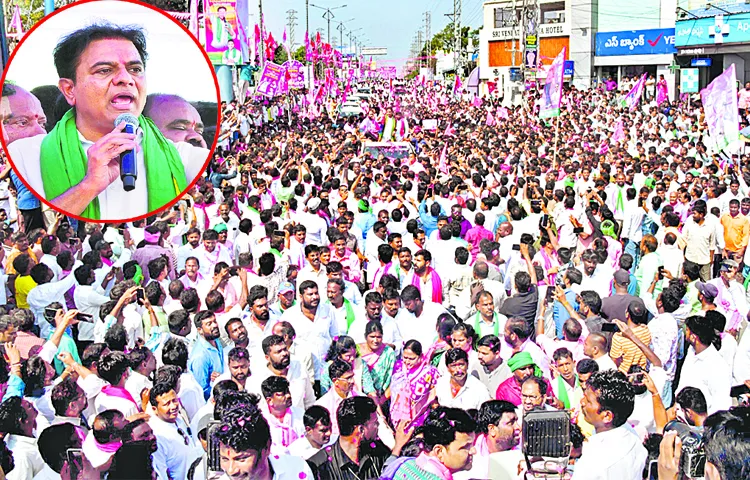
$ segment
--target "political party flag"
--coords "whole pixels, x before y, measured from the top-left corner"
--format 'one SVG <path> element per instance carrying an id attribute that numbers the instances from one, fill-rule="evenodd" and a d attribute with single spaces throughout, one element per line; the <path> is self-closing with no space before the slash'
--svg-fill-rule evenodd
<path id="1" fill-rule="evenodd" d="M 619 119 L 616 124 L 614 132 L 611 139 L 613 143 L 617 144 L 625 139 L 623 123 L 622 119 Z"/>
<path id="2" fill-rule="evenodd" d="M 472 105 L 475 107 L 481 107 L 482 103 L 482 99 L 478 96 L 473 98 Z"/>
<path id="3" fill-rule="evenodd" d="M 446 141 L 442 150 L 439 161 L 439 169 L 442 173 L 447 174 L 449 173 L 447 166 L 447 143 Z"/>
<path id="4" fill-rule="evenodd" d="M 733 64 L 700 92 L 702 102 L 711 138 L 715 142 L 717 151 L 721 152 L 734 143 L 739 139 L 738 95 L 735 65 Z"/>
<path id="5" fill-rule="evenodd" d="M 292 58 L 288 39 L 287 34 L 286 27 L 283 32 L 282 40 L 282 44 L 287 54 L 287 60 L 291 60 Z"/>
<path id="6" fill-rule="evenodd" d="M 262 55 L 263 55 L 261 47 L 261 32 L 259 27 L 256 23 L 254 29 L 254 34 L 255 52 L 256 58 L 258 58 Z"/>
<path id="7" fill-rule="evenodd" d="M 500 107 L 497 112 L 497 116 L 502 119 L 507 120 L 509 117 L 509 113 L 507 108 L 505 107 Z"/>
<path id="8" fill-rule="evenodd" d="M 189 31 L 197 38 L 199 34 L 198 17 L 198 0 L 190 0 L 190 10 L 189 27 Z"/>
<path id="9" fill-rule="evenodd" d="M 598 152 L 599 155 L 606 155 L 606 152 L 607 154 L 609 150 L 609 146 L 606 141 L 606 140 L 602 140 L 599 147 Z"/>
<path id="10" fill-rule="evenodd" d="M 555 117 L 560 115 L 560 108 L 562 93 L 564 66 L 566 47 L 564 47 L 553 62 L 548 71 L 541 101 L 539 115 L 541 119 Z"/>
<path id="11" fill-rule="evenodd" d="M 462 90 L 462 82 L 459 75 L 456 75 L 454 84 L 453 89 L 453 93 L 452 91 L 453 96 L 457 96 L 461 94 Z"/>
<path id="12" fill-rule="evenodd" d="M 486 118 L 486 124 L 487 126 L 491 126 L 495 125 L 495 119 L 491 112 L 488 112 Z"/>
<path id="13" fill-rule="evenodd" d="M 304 42 L 305 50 L 305 57 L 307 62 L 311 62 L 312 60 L 312 55 L 310 45 L 310 41 L 308 33 L 309 32 L 305 32 Z"/>
<path id="14" fill-rule="evenodd" d="M 648 73 L 644 73 L 641 77 L 633 86 L 626 96 L 621 100 L 621 107 L 627 107 L 631 112 L 635 110 L 637 106 L 640 101 L 645 85 L 645 80 Z"/>

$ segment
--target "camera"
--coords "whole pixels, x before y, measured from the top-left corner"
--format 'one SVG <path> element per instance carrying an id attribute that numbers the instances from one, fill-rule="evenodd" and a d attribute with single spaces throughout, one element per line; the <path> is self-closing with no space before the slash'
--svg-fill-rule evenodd
<path id="1" fill-rule="evenodd" d="M 693 428 L 688 425 L 677 420 L 672 420 L 665 425 L 664 429 L 664 433 L 675 431 L 682 442 L 680 465 L 680 475 L 684 475 L 687 478 L 700 478 L 704 477 L 706 460 L 702 428 Z"/>

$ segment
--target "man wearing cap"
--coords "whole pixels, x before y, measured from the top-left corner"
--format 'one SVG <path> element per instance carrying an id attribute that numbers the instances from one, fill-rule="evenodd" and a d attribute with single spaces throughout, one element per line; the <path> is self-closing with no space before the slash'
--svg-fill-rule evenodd
<path id="1" fill-rule="evenodd" d="M 698 292 L 698 300 L 700 303 L 700 310 L 697 314 L 704 315 L 707 310 L 716 310 L 715 300 L 719 293 L 718 289 L 714 284 L 697 281 L 695 285 Z"/>
<path id="2" fill-rule="evenodd" d="M 628 307 L 632 301 L 639 298 L 627 293 L 631 281 L 629 272 L 623 269 L 619 269 L 614 275 L 613 285 L 616 292 L 611 296 L 602 298 L 601 313 L 603 317 L 611 322 L 614 319 L 625 319 Z"/>
<path id="3" fill-rule="evenodd" d="M 719 277 L 707 282 L 717 288 L 717 294 L 714 300 L 718 310 L 725 315 L 726 319 L 725 331 L 739 331 L 743 319 L 747 316 L 748 310 L 748 306 L 742 285 L 736 280 L 739 265 L 734 259 L 724 259 L 720 266 L 720 273 Z"/>
<path id="4" fill-rule="evenodd" d="M 279 320 L 285 311 L 296 303 L 296 298 L 294 286 L 291 282 L 284 282 L 280 284 L 278 292 L 277 301 L 269 305 L 269 311 L 274 324 Z"/>
<path id="5" fill-rule="evenodd" d="M 301 224 L 305 225 L 307 232 L 306 240 L 308 244 L 314 244 L 320 246 L 326 246 L 328 242 L 326 234 L 328 226 L 325 220 L 317 214 L 321 204 L 321 198 L 313 197 L 308 200 L 306 206 L 308 211 L 298 214 L 299 220 Z"/>

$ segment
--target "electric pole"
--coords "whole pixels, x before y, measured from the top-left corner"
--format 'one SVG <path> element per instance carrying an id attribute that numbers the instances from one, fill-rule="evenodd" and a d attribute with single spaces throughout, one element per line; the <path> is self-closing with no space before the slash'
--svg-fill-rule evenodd
<path id="1" fill-rule="evenodd" d="M 309 0 L 305 0 L 305 8 L 306 22 L 305 31 L 309 39 Z"/>
<path id="2" fill-rule="evenodd" d="M 425 62 L 428 68 L 431 68 L 431 51 L 431 12 L 428 11 L 424 13 L 425 21 L 425 50 L 426 62 Z"/>
<path id="3" fill-rule="evenodd" d="M 297 17 L 296 18 L 297 11 L 292 9 L 287 11 L 287 24 L 289 32 L 288 33 L 289 37 L 288 38 L 290 47 L 290 51 L 294 51 L 295 41 L 295 29 Z"/>
<path id="4" fill-rule="evenodd" d="M 462 48 L 461 33 L 462 0 L 454 0 L 454 9 L 453 13 L 454 29 L 454 64 L 457 76 L 459 72 L 462 66 L 462 61 L 461 48 Z"/>
<path id="5" fill-rule="evenodd" d="M 423 46 L 423 33 L 421 29 L 417 32 L 417 47 L 416 49 L 417 53 L 416 57 L 417 69 L 421 68 L 422 64 L 421 53 Z"/>
<path id="6" fill-rule="evenodd" d="M 339 30 L 340 36 L 340 41 L 339 45 L 343 50 L 343 35 L 344 25 L 343 23 L 339 23 L 337 30 Z"/>
<path id="7" fill-rule="evenodd" d="M 260 47 L 261 51 L 260 56 L 260 66 L 262 71 L 265 64 L 265 46 L 264 23 L 262 3 L 262 0 L 259 0 L 259 13 L 260 33 L 261 37 L 260 42 Z"/>

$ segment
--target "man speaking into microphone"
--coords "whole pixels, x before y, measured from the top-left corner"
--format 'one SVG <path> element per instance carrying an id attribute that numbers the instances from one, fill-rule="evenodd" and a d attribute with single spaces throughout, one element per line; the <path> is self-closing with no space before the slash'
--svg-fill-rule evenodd
<path id="1" fill-rule="evenodd" d="M 137 217 L 158 210 L 174 200 L 203 170 L 209 151 L 185 142 L 175 143 L 165 138 L 150 119 L 142 115 L 147 96 L 146 65 L 147 57 L 145 33 L 140 28 L 98 23 L 70 33 L 59 41 L 54 51 L 54 62 L 59 77 L 58 88 L 71 108 L 65 114 L 50 133 L 19 140 L 9 146 L 8 153 L 18 173 L 36 193 L 43 196 L 61 211 L 93 220 L 116 221 Z"/>

